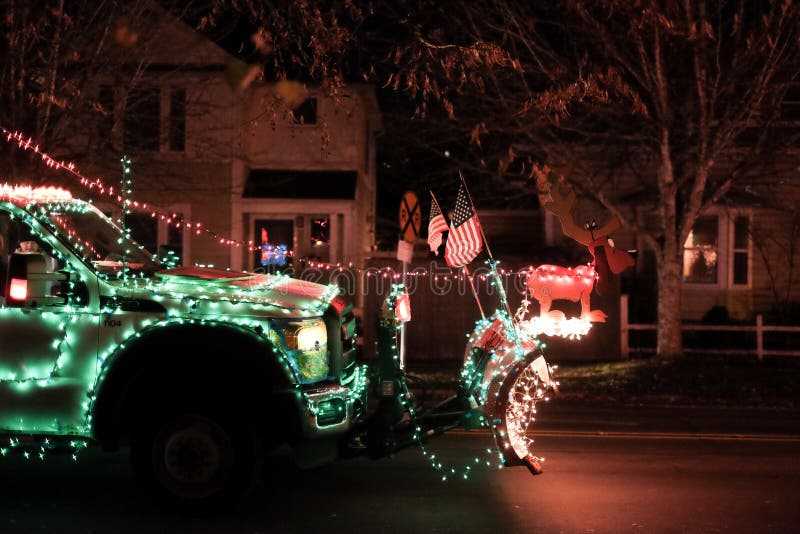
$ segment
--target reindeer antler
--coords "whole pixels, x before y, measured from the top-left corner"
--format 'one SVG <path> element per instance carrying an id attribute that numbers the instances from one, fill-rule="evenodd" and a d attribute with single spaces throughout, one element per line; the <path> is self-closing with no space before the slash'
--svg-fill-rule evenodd
<path id="1" fill-rule="evenodd" d="M 576 194 L 571 188 L 566 195 L 561 195 L 559 184 L 553 184 L 550 188 L 549 192 L 550 200 L 545 204 L 545 208 L 552 212 L 561 222 L 563 233 L 571 238 L 587 247 L 597 238 L 603 236 L 607 236 L 618 228 L 622 225 L 617 217 L 613 217 L 600 228 L 594 228 L 590 229 L 582 228 L 575 223 L 572 215 L 572 211 L 576 198 Z"/>
<path id="2" fill-rule="evenodd" d="M 557 216 L 562 226 L 563 233 L 587 247 L 592 241 L 592 235 L 589 231 L 578 226 L 574 221 L 572 214 L 572 210 L 576 197 L 575 192 L 571 189 L 567 195 L 561 195 L 559 184 L 557 183 L 552 185 L 549 192 L 550 196 L 550 200 L 544 205 L 548 210 Z"/>
<path id="3" fill-rule="evenodd" d="M 610 234 L 621 226 L 621 222 L 617 216 L 611 217 L 602 227 L 598 228 L 593 220 L 583 228 L 576 224 L 572 215 L 572 211 L 576 198 L 575 191 L 571 189 L 563 196 L 560 189 L 561 182 L 551 179 L 552 175 L 548 166 L 533 168 L 533 174 L 536 179 L 540 204 L 559 218 L 562 226 L 563 233 L 586 247 L 592 256 L 598 278 L 595 289 L 599 294 L 603 294 L 607 288 L 609 273 L 619 274 L 627 268 L 633 265 L 634 261 L 630 254 L 622 250 L 617 250 L 608 238 Z"/>

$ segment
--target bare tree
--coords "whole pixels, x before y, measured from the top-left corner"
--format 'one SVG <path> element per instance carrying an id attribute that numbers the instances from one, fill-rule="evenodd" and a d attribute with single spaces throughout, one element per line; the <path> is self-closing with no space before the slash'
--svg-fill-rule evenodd
<path id="1" fill-rule="evenodd" d="M 87 157 L 104 156 L 103 131 L 97 124 L 115 120 L 113 105 L 98 92 L 99 78 L 126 88 L 135 85 L 147 61 L 137 48 L 144 30 L 143 19 L 149 3 L 141 1 L 66 2 L 62 0 L 42 0 L 38 1 L 2 0 L 4 16 L 0 22 L 4 35 L 0 47 L 4 60 L 0 69 L 0 123 L 6 129 L 23 131 L 43 146 L 64 153 L 65 147 L 70 147 L 68 155 L 75 157 L 76 151 Z M 24 165 L 26 155 L 5 146 L 2 151 L 9 157 L 3 158 L 3 171 L 17 176 L 19 164 Z"/>
<path id="2" fill-rule="evenodd" d="M 454 143 L 471 144 L 471 150 L 456 150 L 468 170 L 519 185 L 527 193 L 537 192 L 535 177 L 564 180 L 580 193 L 594 199 L 655 251 L 658 271 L 658 354 L 671 357 L 681 353 L 680 321 L 683 245 L 700 213 L 740 185 L 757 179 L 793 137 L 775 134 L 781 102 L 798 69 L 800 7 L 788 1 L 704 0 L 651 3 L 569 0 L 544 3 L 489 0 L 440 3 L 433 0 L 323 3 L 282 0 L 268 2 L 218 0 L 201 27 L 237 12 L 253 25 L 253 42 L 268 80 L 315 80 L 336 96 L 347 79 L 359 77 L 378 81 L 384 88 L 407 96 L 415 121 L 413 128 L 447 132 Z M 0 119 L 47 140 L 75 136 L 75 118 L 79 112 L 105 112 L 87 88 L 113 54 L 122 53 L 132 33 L 119 20 L 135 4 L 107 2 L 62 5 L 60 0 L 29 2 L 3 0 L 11 16 L 4 18 L 6 60 L 0 72 Z M 407 137 L 429 139 L 427 150 L 438 149 L 433 134 Z M 137 65 L 120 72 L 136 83 Z"/>
<path id="3" fill-rule="evenodd" d="M 513 121 L 515 128 L 509 159 L 525 157 L 536 171 L 545 169 L 542 163 L 603 206 L 641 237 L 656 254 L 658 277 L 658 354 L 669 357 L 682 353 L 680 327 L 683 246 L 699 214 L 745 180 L 756 180 L 780 154 L 772 127 L 778 117 L 780 101 L 797 72 L 800 17 L 797 7 L 780 1 L 754 6 L 744 2 L 669 2 L 647 7 L 615 2 L 565 2 L 562 11 L 536 12 L 520 3 L 492 2 L 496 17 L 472 29 L 478 40 L 491 32 L 514 51 L 521 67 L 516 76 L 494 76 L 492 88 L 506 121 Z M 467 20 L 478 21 L 479 12 L 468 13 Z M 481 126 L 491 136 L 492 126 Z"/>
<path id="4" fill-rule="evenodd" d="M 161 197 L 162 193 L 175 197 L 184 191 L 230 194 L 230 181 L 211 179 L 203 182 L 191 172 L 176 172 L 176 165 L 163 157 L 168 148 L 178 158 L 184 151 L 182 140 L 175 149 L 171 147 L 172 113 L 176 104 L 166 101 L 177 95 L 182 117 L 176 127 L 185 129 L 188 123 L 204 123 L 202 131 L 193 131 L 192 150 L 204 158 L 224 162 L 242 154 L 232 154 L 234 130 L 257 123 L 294 124 L 293 108 L 302 101 L 304 86 L 286 81 L 276 84 L 263 95 L 260 114 L 246 118 L 243 124 L 207 120 L 209 116 L 231 116 L 230 107 L 241 95 L 240 90 L 262 70 L 228 55 L 193 33 L 189 25 L 204 13 L 203 2 L 175 2 L 171 0 L 105 0 L 86 2 L 59 0 L 0 0 L 5 14 L 0 22 L 4 35 L 0 47 L 4 60 L 0 68 L 0 127 L 22 132 L 49 153 L 77 162 L 84 171 L 114 179 L 120 171 L 119 158 L 124 153 L 134 158 L 137 191 Z M 0 149 L 6 157 L 0 159 L 0 173 L 35 182 L 46 171 L 32 155 L 5 143 Z M 326 121 L 320 120 L 320 151 L 325 150 L 330 134 Z M 203 46 L 221 52 L 206 64 Z M 180 89 L 182 94 L 163 95 Z M 55 173 L 49 180 L 63 177 Z"/>
<path id="5" fill-rule="evenodd" d="M 350 2 L 324 11 L 317 4 L 304 2 L 269 18 L 269 10 L 250 2 L 236 3 L 262 24 L 261 33 L 273 49 L 296 51 L 292 57 L 274 53 L 269 60 L 279 68 L 294 60 L 311 67 L 310 71 L 336 83 L 354 56 L 361 58 L 357 72 L 377 76 L 386 87 L 405 93 L 417 103 L 414 128 L 425 129 L 423 118 L 450 118 L 444 129 L 456 130 L 475 147 L 465 158 L 488 175 L 531 177 L 542 174 L 566 180 L 577 191 L 596 200 L 655 251 L 658 274 L 658 353 L 666 358 L 682 353 L 680 326 L 683 246 L 699 214 L 741 184 L 756 179 L 780 154 L 777 141 L 788 141 L 787 136 L 774 134 L 782 97 L 797 75 L 800 26 L 800 8 L 791 2 L 731 0 L 668 1 L 652 3 L 569 0 L 544 3 L 486 0 L 475 2 L 450 2 L 445 9 L 434 2 Z M 289 32 L 291 20 L 301 28 Z M 429 102 L 439 102 L 439 114 Z"/>

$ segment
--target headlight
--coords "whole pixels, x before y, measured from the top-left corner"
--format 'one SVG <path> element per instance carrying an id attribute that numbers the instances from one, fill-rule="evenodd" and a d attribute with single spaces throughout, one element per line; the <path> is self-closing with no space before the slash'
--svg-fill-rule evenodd
<path id="1" fill-rule="evenodd" d="M 292 322 L 285 325 L 282 329 L 284 340 L 291 360 L 296 370 L 300 375 L 302 382 L 311 382 L 327 378 L 329 371 L 329 366 L 327 344 L 327 331 L 323 320 L 308 320 L 300 322 Z"/>

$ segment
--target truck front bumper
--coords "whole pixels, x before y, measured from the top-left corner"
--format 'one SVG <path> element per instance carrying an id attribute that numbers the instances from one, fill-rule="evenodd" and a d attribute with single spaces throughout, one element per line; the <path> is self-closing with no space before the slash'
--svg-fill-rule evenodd
<path id="1" fill-rule="evenodd" d="M 300 428 L 303 438 L 313 440 L 331 436 L 337 436 L 347 432 L 354 417 L 353 403 L 350 390 L 344 386 L 334 385 L 325 385 L 305 391 L 305 396 L 308 400 L 308 408 L 302 411 Z"/>

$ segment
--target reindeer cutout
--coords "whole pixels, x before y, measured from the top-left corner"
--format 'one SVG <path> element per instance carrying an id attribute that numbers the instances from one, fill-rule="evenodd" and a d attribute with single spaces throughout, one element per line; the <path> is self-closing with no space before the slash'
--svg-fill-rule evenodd
<path id="1" fill-rule="evenodd" d="M 609 238 L 610 234 L 621 226 L 619 219 L 614 216 L 599 229 L 594 221 L 582 228 L 575 223 L 572 216 L 572 210 L 576 197 L 575 192 L 571 191 L 566 195 L 562 195 L 557 184 L 550 187 L 550 200 L 544 207 L 557 216 L 562 225 L 563 233 L 586 247 L 593 256 L 593 264 L 569 268 L 551 265 L 542 265 L 533 270 L 526 283 L 527 291 L 540 303 L 540 317 L 563 321 L 565 317 L 562 311 L 549 311 L 553 300 L 581 301 L 581 319 L 592 322 L 605 322 L 607 315 L 600 310 L 590 310 L 590 296 L 593 288 L 601 295 L 607 291 L 609 272 L 618 274 L 633 265 L 633 258 L 628 252 L 617 249 Z"/>
<path id="2" fill-rule="evenodd" d="M 540 317 L 563 321 L 567 318 L 562 311 L 550 310 L 553 300 L 569 300 L 574 302 L 580 300 L 581 304 L 581 319 L 593 322 L 605 322 L 607 317 L 605 313 L 599 310 L 590 310 L 590 297 L 596 276 L 595 269 L 590 266 L 579 266 L 571 268 L 552 265 L 542 265 L 533 270 L 527 280 L 526 287 L 532 298 L 538 301 L 540 306 Z"/>

